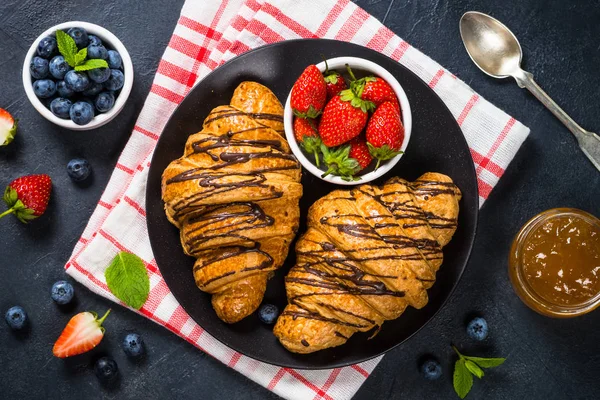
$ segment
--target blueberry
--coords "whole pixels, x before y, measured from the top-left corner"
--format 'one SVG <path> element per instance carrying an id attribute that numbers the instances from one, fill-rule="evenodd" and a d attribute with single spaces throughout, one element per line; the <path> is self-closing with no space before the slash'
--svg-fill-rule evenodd
<path id="1" fill-rule="evenodd" d="M 103 83 L 107 81 L 110 77 L 111 75 L 111 70 L 108 68 L 97 68 L 88 71 L 88 75 L 91 80 L 98 83 Z"/>
<path id="2" fill-rule="evenodd" d="M 87 49 L 87 58 L 90 59 L 102 59 L 106 60 L 108 56 L 107 50 L 104 46 L 100 45 L 90 45 Z"/>
<path id="3" fill-rule="evenodd" d="M 52 100 L 50 104 L 50 109 L 53 114 L 60 118 L 67 119 L 71 118 L 69 112 L 73 102 L 65 98 L 59 97 Z"/>
<path id="4" fill-rule="evenodd" d="M 31 76 L 35 79 L 43 79 L 47 77 L 49 70 L 49 64 L 47 60 L 38 56 L 33 57 L 30 63 L 30 70 Z"/>
<path id="5" fill-rule="evenodd" d="M 70 160 L 67 166 L 67 171 L 70 178 L 74 181 L 79 182 L 85 180 L 90 175 L 91 169 L 88 161 L 80 158 Z"/>
<path id="6" fill-rule="evenodd" d="M 65 74 L 64 80 L 70 89 L 76 92 L 81 92 L 85 90 L 89 87 L 90 81 L 87 74 L 84 72 L 79 72 L 74 70 L 70 70 Z"/>
<path id="7" fill-rule="evenodd" d="M 421 366 L 421 372 L 424 378 L 428 380 L 436 380 L 440 378 L 442 374 L 442 370 L 441 366 L 439 362 L 433 359 L 429 359 L 424 362 Z"/>
<path id="8" fill-rule="evenodd" d="M 95 102 L 95 106 L 98 111 L 103 113 L 109 111 L 114 106 L 115 100 L 114 93 L 105 91 L 99 94 L 96 98 Z"/>
<path id="9" fill-rule="evenodd" d="M 99 380 L 103 383 L 107 383 L 113 380 L 118 374 L 118 366 L 116 362 L 112 358 L 108 357 L 102 357 L 96 361 L 94 368 L 95 374 Z"/>
<path id="10" fill-rule="evenodd" d="M 70 117 L 73 122 L 78 125 L 85 125 L 91 121 L 94 116 L 94 112 L 93 107 L 88 103 L 84 101 L 77 101 L 71 106 L 70 111 Z"/>
<path id="11" fill-rule="evenodd" d="M 102 45 L 102 42 L 100 38 L 94 35 L 88 34 L 89 43 L 90 47 L 92 45 Z"/>
<path id="12" fill-rule="evenodd" d="M 19 306 L 13 306 L 7 311 L 5 315 L 5 319 L 10 328 L 14 330 L 20 330 L 24 328 L 27 322 L 27 314 L 23 308 Z"/>
<path id="13" fill-rule="evenodd" d="M 476 317 L 468 323 L 467 328 L 467 332 L 468 336 L 475 340 L 481 341 L 487 338 L 489 332 L 489 328 L 486 320 L 480 317 Z"/>
<path id="14" fill-rule="evenodd" d="M 94 82 L 90 82 L 89 88 L 82 92 L 83 95 L 92 97 L 98 95 L 103 89 L 103 85 L 100 83 Z"/>
<path id="15" fill-rule="evenodd" d="M 135 333 L 130 333 L 125 336 L 122 345 L 123 349 L 127 356 L 132 357 L 138 357 L 144 354 L 145 350 L 144 347 L 144 342 L 142 338 L 139 334 Z"/>
<path id="16" fill-rule="evenodd" d="M 76 93 L 75 92 L 67 86 L 65 81 L 62 80 L 57 82 L 56 86 L 58 95 L 64 98 L 67 98 L 72 96 Z"/>
<path id="17" fill-rule="evenodd" d="M 56 85 L 53 80 L 47 79 L 41 79 L 43 80 L 38 80 L 33 83 L 33 89 L 36 96 L 43 99 L 49 98 L 53 96 L 56 92 Z"/>
<path id="18" fill-rule="evenodd" d="M 69 35 L 73 38 L 79 50 L 80 49 L 81 49 L 88 46 L 89 42 L 88 34 L 87 33 L 85 29 L 77 27 L 73 27 L 68 30 L 67 33 Z"/>
<path id="19" fill-rule="evenodd" d="M 46 38 L 41 39 L 38 45 L 37 49 L 37 53 L 40 57 L 48 59 L 52 56 L 57 52 L 57 43 L 55 38 L 51 36 L 44 37 Z"/>
<path id="20" fill-rule="evenodd" d="M 88 97 L 83 97 L 79 99 L 78 100 L 78 101 L 87 103 L 88 104 L 91 106 L 93 110 L 95 110 L 95 108 L 94 101 Z M 94 111 L 94 115 L 96 114 L 95 111 Z"/>
<path id="21" fill-rule="evenodd" d="M 105 82 L 104 81 L 104 86 L 107 90 L 114 91 L 120 90 L 123 87 L 124 83 L 124 76 L 122 72 L 120 70 L 116 69 L 111 69 L 110 71 L 110 75 L 109 79 Z"/>
<path id="22" fill-rule="evenodd" d="M 275 323 L 279 313 L 277 306 L 270 304 L 262 304 L 258 311 L 258 316 L 261 321 L 262 322 L 270 325 Z"/>
<path id="23" fill-rule="evenodd" d="M 67 304 L 71 301 L 74 295 L 74 288 L 69 282 L 65 281 L 58 281 L 53 284 L 51 292 L 51 296 L 54 301 L 58 304 L 62 305 Z"/>
<path id="24" fill-rule="evenodd" d="M 64 79 L 66 74 L 71 68 L 62 55 L 59 55 L 52 58 L 50 62 L 49 67 L 50 73 L 55 79 L 60 80 Z"/>
<path id="25" fill-rule="evenodd" d="M 108 64 L 111 69 L 118 69 L 120 68 L 122 64 L 122 60 L 120 55 L 117 51 L 113 50 L 108 50 Z"/>

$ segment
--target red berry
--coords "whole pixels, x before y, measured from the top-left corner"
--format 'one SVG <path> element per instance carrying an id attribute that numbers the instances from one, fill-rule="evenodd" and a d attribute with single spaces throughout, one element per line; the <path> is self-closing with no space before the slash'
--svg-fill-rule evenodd
<path id="1" fill-rule="evenodd" d="M 378 160 L 376 168 L 378 167 L 381 160 L 387 160 L 397 155 L 402 145 L 404 138 L 404 128 L 398 111 L 392 102 L 383 102 L 374 112 L 368 123 L 366 133 L 366 137 L 371 155 Z"/>
<path id="2" fill-rule="evenodd" d="M 317 125 L 315 121 L 311 119 L 295 117 L 293 126 L 295 139 L 299 142 L 302 142 L 305 137 L 312 137 L 317 136 L 317 131 L 316 129 Z"/>
<path id="3" fill-rule="evenodd" d="M 376 107 L 387 101 L 391 102 L 395 105 L 398 112 L 400 112 L 400 108 L 398 100 L 394 91 L 390 85 L 386 81 L 379 77 L 369 77 L 365 79 L 364 88 L 360 97 L 364 100 L 373 102 Z"/>
<path id="4" fill-rule="evenodd" d="M 314 65 L 309 65 L 300 76 L 292 88 L 290 103 L 295 115 L 305 118 L 316 118 L 323 109 L 325 105 L 327 94 L 326 82 L 318 68 Z"/>
<path id="5" fill-rule="evenodd" d="M 18 178 L 9 184 L 4 193 L 4 199 L 9 209 L 0 215 L 0 218 L 10 213 L 14 213 L 21 222 L 25 223 L 42 215 L 45 211 L 49 201 L 52 185 L 51 178 L 45 174 L 39 175 L 30 175 Z"/>
<path id="6" fill-rule="evenodd" d="M 82 312 L 72 317 L 55 343 L 53 349 L 53 355 L 59 358 L 64 358 L 84 353 L 92 349 L 98 345 L 104 336 L 104 330 L 102 323 L 110 312 L 110 308 L 101 319 L 97 319 L 97 314 L 90 312 Z"/>
<path id="7" fill-rule="evenodd" d="M 344 90 L 348 88 L 344 79 L 340 74 L 336 72 L 331 72 L 333 73 L 326 74 L 325 77 L 327 92 L 327 100 L 329 100 L 340 93 L 343 89 Z"/>
<path id="8" fill-rule="evenodd" d="M 361 136 L 360 136 L 350 141 L 350 148 L 349 157 L 357 160 L 361 168 L 364 169 L 368 167 L 373 159 L 370 153 L 365 139 Z"/>
<path id="9" fill-rule="evenodd" d="M 352 101 L 344 101 L 341 96 L 335 96 L 329 101 L 324 110 L 319 126 L 319 134 L 324 144 L 329 147 L 333 147 L 347 142 L 360 134 L 366 124 L 368 116 L 367 112 L 359 107 L 352 106 Z"/>

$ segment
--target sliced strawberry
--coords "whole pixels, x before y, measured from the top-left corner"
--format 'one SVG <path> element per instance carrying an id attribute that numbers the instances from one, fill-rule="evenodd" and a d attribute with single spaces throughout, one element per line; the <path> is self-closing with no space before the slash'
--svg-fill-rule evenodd
<path id="1" fill-rule="evenodd" d="M 296 139 L 306 152 L 314 155 L 315 159 L 315 163 L 317 167 L 320 166 L 319 154 L 322 141 L 318 135 L 315 120 L 308 118 L 303 118 L 295 117 L 294 122 L 294 134 Z"/>
<path id="2" fill-rule="evenodd" d="M 13 140 L 15 136 L 17 128 L 17 122 L 7 110 L 0 108 L 0 146 L 4 146 L 10 144 Z"/>
<path id="3" fill-rule="evenodd" d="M 22 222 L 26 223 L 41 216 L 45 211 L 47 207 L 51 193 L 52 183 L 51 178 L 44 173 L 39 175 L 29 175 L 18 178 L 9 184 L 5 191 L 3 199 L 9 208 L 8 210 L 0 214 L 0 218 L 12 213 Z"/>
<path id="4" fill-rule="evenodd" d="M 349 157 L 358 161 L 361 170 L 367 168 L 370 164 L 372 162 L 373 158 L 369 151 L 366 141 L 361 135 L 349 142 L 350 148 Z"/>
<path id="5" fill-rule="evenodd" d="M 95 312 L 82 312 L 72 317 L 54 345 L 53 350 L 53 355 L 59 358 L 64 358 L 84 353 L 96 347 L 101 341 L 104 335 L 105 329 L 101 325 L 111 311 L 110 308 L 100 320 Z"/>

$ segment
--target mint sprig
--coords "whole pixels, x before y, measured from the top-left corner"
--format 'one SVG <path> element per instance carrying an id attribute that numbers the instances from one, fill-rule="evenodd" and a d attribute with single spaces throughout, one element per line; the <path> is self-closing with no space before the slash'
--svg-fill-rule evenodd
<path id="1" fill-rule="evenodd" d="M 99 59 L 87 59 L 87 48 L 85 48 L 78 50 L 74 40 L 70 35 L 60 30 L 56 30 L 56 38 L 59 51 L 69 65 L 77 71 L 85 71 L 98 68 L 108 68 L 108 64 L 105 60 Z"/>
<path id="2" fill-rule="evenodd" d="M 144 304 L 148 297 L 150 284 L 146 268 L 142 260 L 136 255 L 122 251 L 115 256 L 110 265 L 105 272 L 105 277 L 109 290 L 119 299 L 129 306 L 135 309 L 140 309 Z"/>
<path id="3" fill-rule="evenodd" d="M 460 398 L 464 399 L 471 390 L 473 383 L 473 375 L 480 379 L 481 379 L 485 374 L 482 368 L 493 368 L 503 364 L 506 359 L 504 358 L 489 358 L 465 356 L 458 351 L 456 347 L 452 346 L 452 347 L 459 357 L 455 364 L 455 367 L 453 377 L 453 384 L 455 391 Z"/>

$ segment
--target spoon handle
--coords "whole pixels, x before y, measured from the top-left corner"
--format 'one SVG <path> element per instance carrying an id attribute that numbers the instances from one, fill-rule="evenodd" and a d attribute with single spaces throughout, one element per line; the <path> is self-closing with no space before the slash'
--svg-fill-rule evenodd
<path id="1" fill-rule="evenodd" d="M 577 139 L 580 147 L 585 154 L 600 172 L 600 137 L 596 134 L 585 130 L 578 124 L 559 106 L 551 98 L 534 80 L 532 74 L 524 70 L 521 70 L 513 76 L 520 88 L 526 88 L 554 114 L 573 134 Z"/>

